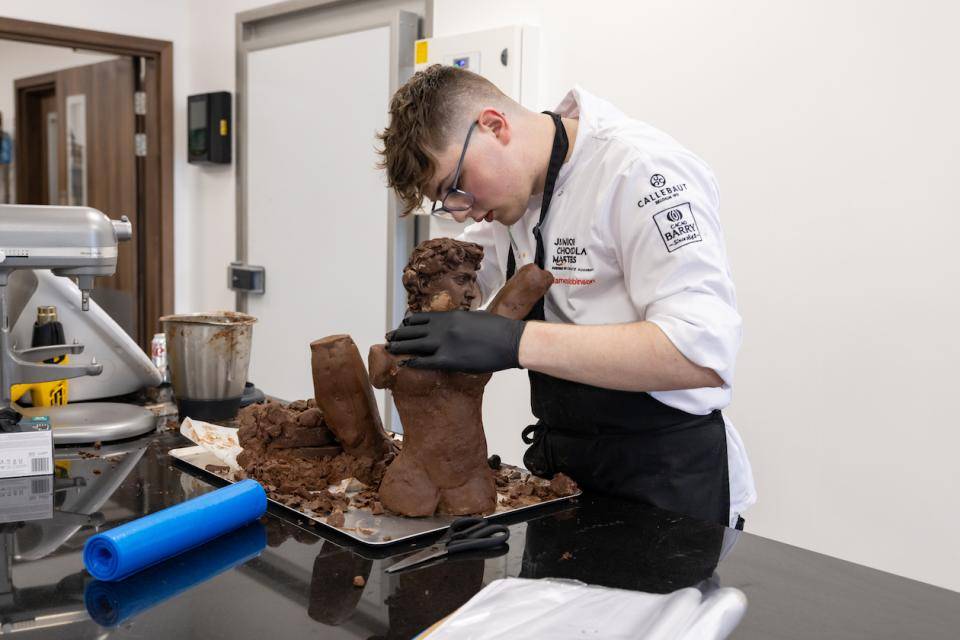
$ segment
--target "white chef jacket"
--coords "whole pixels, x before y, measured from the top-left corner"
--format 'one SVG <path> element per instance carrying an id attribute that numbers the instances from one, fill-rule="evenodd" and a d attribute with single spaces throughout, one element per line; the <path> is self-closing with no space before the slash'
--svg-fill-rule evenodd
<path id="1" fill-rule="evenodd" d="M 554 111 L 563 116 L 580 120 L 571 158 L 562 165 L 542 233 L 545 251 L 545 267 L 556 278 L 545 299 L 545 320 L 582 325 L 627 323 L 645 320 L 657 324 L 686 358 L 717 372 L 724 384 L 720 387 L 650 393 L 658 401 L 691 414 L 704 415 L 730 404 L 736 355 L 741 341 L 741 324 L 719 219 L 719 192 L 710 167 L 669 136 L 647 124 L 629 118 L 610 104 L 575 86 Z M 533 262 L 537 245 L 532 230 L 539 220 L 541 199 L 539 195 L 531 199 L 523 217 L 509 229 L 500 223 L 480 222 L 467 227 L 461 239 L 481 244 L 486 252 L 477 279 L 485 302 L 504 284 L 511 233 L 514 239 L 517 267 Z M 751 469 L 742 441 L 734 426 L 725 418 L 730 487 L 731 524 L 757 499 Z"/>

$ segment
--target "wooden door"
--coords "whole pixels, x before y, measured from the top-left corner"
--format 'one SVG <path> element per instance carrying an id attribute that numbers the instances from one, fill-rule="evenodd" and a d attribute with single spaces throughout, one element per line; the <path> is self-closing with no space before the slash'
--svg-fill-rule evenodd
<path id="1" fill-rule="evenodd" d="M 51 131 L 49 124 L 51 116 L 56 122 L 58 117 L 56 99 L 56 77 L 53 73 L 15 80 L 17 133 L 16 138 L 16 202 L 22 204 L 59 204 L 59 153 L 49 153 L 57 149 L 59 141 L 59 127 Z"/>
<path id="2" fill-rule="evenodd" d="M 48 174 L 43 171 L 43 161 L 37 158 L 42 152 L 28 141 L 39 142 L 41 134 L 31 131 L 36 125 L 45 128 L 50 116 L 28 118 L 31 130 L 19 132 L 17 158 L 26 172 L 39 171 L 39 176 L 18 174 L 18 188 L 21 184 L 28 188 L 17 201 L 23 204 L 86 205 L 97 209 L 114 219 L 127 214 L 133 225 L 134 240 L 120 243 L 116 274 L 110 277 L 97 278 L 92 297 L 138 343 L 144 343 L 141 326 L 142 304 L 138 251 L 140 223 L 138 212 L 134 98 L 136 77 L 133 58 L 124 58 L 57 71 L 52 74 L 58 123 L 57 166 L 58 202 L 49 202 L 45 188 L 40 188 Z M 17 87 L 29 85 L 31 78 L 17 81 Z M 18 105 L 28 103 L 18 98 Z M 34 109 L 42 113 L 42 105 Z"/>

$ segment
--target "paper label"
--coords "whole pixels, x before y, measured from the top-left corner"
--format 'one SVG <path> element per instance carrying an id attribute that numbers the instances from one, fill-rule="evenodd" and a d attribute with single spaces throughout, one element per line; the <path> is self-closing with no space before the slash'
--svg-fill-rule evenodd
<path id="1" fill-rule="evenodd" d="M 7 433 L 0 435 L 0 478 L 4 478 L 34 475 L 44 475 L 52 473 L 53 454 L 52 456 L 52 436 L 49 430 L 35 432 L 19 433 Z"/>

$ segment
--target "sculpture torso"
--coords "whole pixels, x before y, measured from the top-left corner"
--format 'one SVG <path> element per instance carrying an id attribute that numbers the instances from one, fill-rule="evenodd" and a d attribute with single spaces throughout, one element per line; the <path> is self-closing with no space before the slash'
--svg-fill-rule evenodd
<path id="1" fill-rule="evenodd" d="M 497 503 L 494 475 L 487 462 L 487 450 L 482 421 L 483 390 L 492 375 L 416 369 L 401 366 L 401 360 L 386 351 L 385 345 L 376 345 L 370 349 L 368 365 L 371 381 L 375 387 L 391 389 L 404 431 L 403 447 L 400 454 L 387 470 L 379 491 L 383 505 L 393 512 L 410 516 L 429 516 L 436 512 L 453 515 L 484 514 L 493 512 Z M 517 319 L 523 318 L 552 283 L 551 274 L 528 264 L 512 278 L 489 306 L 490 312 Z M 474 298 L 475 280 L 462 278 L 470 270 L 459 267 L 452 271 L 463 290 L 425 290 L 431 297 L 422 310 L 445 311 L 463 307 L 464 301 Z M 417 284 L 417 273 L 408 265 L 403 282 Z M 443 278 L 444 287 L 455 287 L 451 278 Z"/>

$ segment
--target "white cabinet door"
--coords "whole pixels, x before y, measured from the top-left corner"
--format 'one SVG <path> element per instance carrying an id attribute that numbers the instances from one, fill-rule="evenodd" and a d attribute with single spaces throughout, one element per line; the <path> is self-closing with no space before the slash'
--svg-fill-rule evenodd
<path id="1" fill-rule="evenodd" d="M 387 327 L 388 226 L 391 222 L 383 174 L 376 169 L 375 133 L 386 125 L 390 78 L 390 28 L 386 26 L 249 52 L 247 62 L 247 181 L 248 262 L 266 268 L 266 293 L 248 297 L 248 311 L 259 319 L 254 331 L 250 379 L 271 394 L 290 400 L 313 397 L 309 342 L 338 332 L 352 335 L 365 362 L 370 345 L 381 342 Z M 383 416 L 383 392 L 376 395 Z"/>

